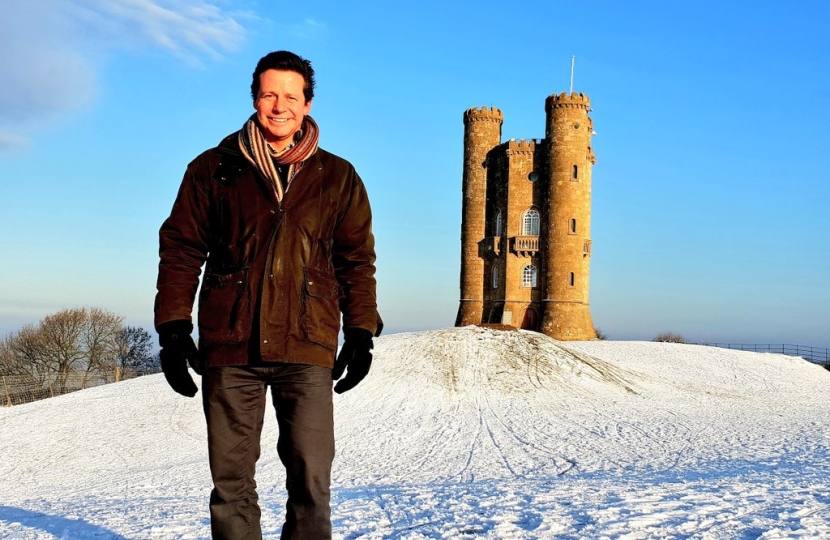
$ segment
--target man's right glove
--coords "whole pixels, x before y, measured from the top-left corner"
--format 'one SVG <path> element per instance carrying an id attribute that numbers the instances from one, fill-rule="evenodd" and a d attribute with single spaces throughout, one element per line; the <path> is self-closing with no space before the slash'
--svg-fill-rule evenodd
<path id="1" fill-rule="evenodd" d="M 173 320 L 158 325 L 157 330 L 161 347 L 160 356 L 161 367 L 167 381 L 171 388 L 178 393 L 187 397 L 193 397 L 197 392 L 197 388 L 188 370 L 188 361 L 192 366 L 196 363 L 198 352 L 197 348 L 191 336 L 193 326 L 190 320 Z"/>
<path id="2" fill-rule="evenodd" d="M 363 380 L 370 370 L 372 359 L 373 337 L 371 332 L 362 328 L 354 327 L 348 327 L 343 329 L 344 335 L 344 343 L 333 367 L 332 376 L 334 380 L 339 380 L 348 366 L 348 371 L 345 377 L 335 385 L 334 391 L 339 394 L 354 388 L 359 382 Z"/>

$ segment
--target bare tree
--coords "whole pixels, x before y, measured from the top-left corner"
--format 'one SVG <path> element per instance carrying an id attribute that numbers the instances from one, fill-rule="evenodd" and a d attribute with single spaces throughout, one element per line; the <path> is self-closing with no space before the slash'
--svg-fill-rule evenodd
<path id="1" fill-rule="evenodd" d="M 30 366 L 26 363 L 21 361 L 21 357 L 16 348 L 19 333 L 14 335 L 10 333 L 0 341 L 0 375 L 11 376 L 26 376 L 31 375 Z"/>
<path id="2" fill-rule="evenodd" d="M 670 332 L 662 332 L 655 337 L 652 341 L 657 342 L 682 343 L 681 344 L 686 342 L 681 334 Z"/>
<path id="3" fill-rule="evenodd" d="M 128 326 L 122 329 L 117 337 L 118 349 L 118 365 L 126 370 L 143 371 L 156 371 L 161 367 L 157 356 L 153 354 L 153 340 L 151 334 L 143 328 Z"/>
<path id="4" fill-rule="evenodd" d="M 13 375 L 29 381 L 31 385 L 44 388 L 51 387 L 53 380 L 55 380 L 60 369 L 49 353 L 44 337 L 39 328 L 33 325 L 26 325 L 15 334 L 10 334 L 1 342 L 3 369 L 5 375 Z"/>
<path id="5" fill-rule="evenodd" d="M 67 390 L 67 383 L 70 373 L 75 372 L 82 373 L 86 371 L 90 360 L 83 338 L 88 326 L 89 314 L 86 309 L 68 309 L 46 316 L 40 323 L 34 336 L 35 345 L 40 347 L 40 360 L 54 375 L 52 384 L 58 392 L 62 393 Z"/>
<path id="6" fill-rule="evenodd" d="M 48 386 L 56 393 L 63 393 L 76 388 L 68 388 L 70 377 L 82 377 L 80 386 L 85 387 L 92 381 L 110 382 L 114 377 L 114 371 L 119 359 L 119 337 L 123 329 L 123 318 L 112 313 L 98 308 L 81 308 L 64 310 L 46 316 L 36 325 L 26 325 L 16 334 L 11 334 L 2 341 L 0 356 L 3 369 L 11 373 L 29 376 L 44 387 Z"/>
<path id="7" fill-rule="evenodd" d="M 87 319 L 83 334 L 79 338 L 87 356 L 87 362 L 85 376 L 83 383 L 84 387 L 93 377 L 102 377 L 106 383 L 114 381 L 115 368 L 118 363 L 119 344 L 118 339 L 123 327 L 123 318 L 98 308 L 90 308 L 87 313 Z"/>

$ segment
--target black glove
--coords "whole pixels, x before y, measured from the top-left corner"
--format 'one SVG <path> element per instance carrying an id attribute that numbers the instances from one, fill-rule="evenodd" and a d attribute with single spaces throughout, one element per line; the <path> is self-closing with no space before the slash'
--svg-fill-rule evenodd
<path id="1" fill-rule="evenodd" d="M 333 380 L 339 380 L 348 366 L 348 374 L 334 386 L 334 391 L 339 394 L 347 391 L 353 388 L 366 377 L 371 367 L 373 342 L 371 332 L 362 328 L 344 328 L 344 343 L 333 367 L 332 376 Z"/>
<path id="2" fill-rule="evenodd" d="M 157 330 L 161 347 L 160 356 L 161 367 L 167 381 L 171 388 L 178 393 L 187 397 L 194 397 L 198 389 L 188 371 L 188 362 L 193 366 L 198 366 L 198 350 L 190 334 L 193 328 L 192 322 L 185 320 L 173 320 L 158 325 Z M 201 374 L 201 368 L 196 372 Z"/>

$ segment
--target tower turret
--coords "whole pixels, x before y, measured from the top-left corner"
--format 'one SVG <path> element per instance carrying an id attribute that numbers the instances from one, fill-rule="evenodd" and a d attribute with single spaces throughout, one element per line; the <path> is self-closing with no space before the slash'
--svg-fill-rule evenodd
<path id="1" fill-rule="evenodd" d="M 469 108 L 464 114 L 464 144 L 462 222 L 461 231 L 461 299 L 456 321 L 456 326 L 482 323 L 484 297 L 484 260 L 479 253 L 479 242 L 485 238 L 485 223 L 487 180 L 487 154 L 501 142 L 502 112 L 495 107 Z"/>
<path id="2" fill-rule="evenodd" d="M 592 339 L 596 337 L 588 302 L 591 245 L 590 234 L 591 199 L 591 169 L 595 160 L 590 144 L 593 128 L 589 117 L 590 103 L 588 96 L 580 93 L 550 95 L 546 101 L 546 137 L 548 148 L 549 197 L 543 227 L 544 257 L 545 261 L 542 332 L 557 339 L 566 340 Z"/>

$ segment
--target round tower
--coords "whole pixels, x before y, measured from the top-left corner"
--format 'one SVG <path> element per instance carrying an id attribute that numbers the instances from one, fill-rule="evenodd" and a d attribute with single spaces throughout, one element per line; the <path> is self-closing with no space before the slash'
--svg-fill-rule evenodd
<path id="1" fill-rule="evenodd" d="M 460 289 L 461 293 L 460 304 L 456 320 L 456 326 L 482 323 L 484 287 L 484 260 L 479 253 L 479 242 L 485 238 L 485 220 L 487 181 L 487 154 L 501 142 L 502 112 L 495 107 L 469 108 L 464 114 L 464 157 L 462 183 L 463 200 L 462 204 Z"/>
<path id="2" fill-rule="evenodd" d="M 591 247 L 590 232 L 591 202 L 591 169 L 595 160 L 590 144 L 593 131 L 592 122 L 589 117 L 590 103 L 588 96 L 580 93 L 550 95 L 545 102 L 549 184 L 548 205 L 544 219 L 545 264 L 543 302 L 542 332 L 556 339 L 565 340 L 579 340 L 594 339 L 596 335 L 589 309 L 589 271 Z"/>

